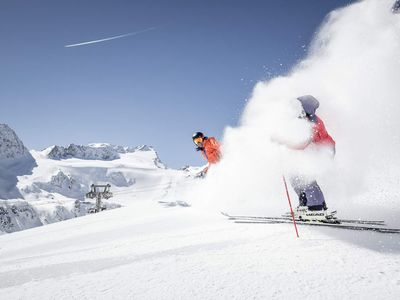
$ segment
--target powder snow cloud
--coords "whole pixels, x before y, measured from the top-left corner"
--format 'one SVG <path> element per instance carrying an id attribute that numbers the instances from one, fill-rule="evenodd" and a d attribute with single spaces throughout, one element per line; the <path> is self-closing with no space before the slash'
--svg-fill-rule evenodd
<path id="1" fill-rule="evenodd" d="M 224 158 L 220 164 L 211 170 L 207 180 L 189 196 L 198 205 L 219 205 L 220 209 L 281 212 L 287 208 L 281 176 L 298 171 L 315 176 L 323 189 L 328 205 L 332 208 L 345 210 L 357 205 L 376 205 L 397 208 L 400 195 L 396 181 L 399 177 L 400 153 L 400 83 L 400 16 L 391 12 L 393 0 L 366 0 L 331 12 L 324 21 L 310 46 L 308 56 L 296 65 L 288 75 L 256 84 L 251 99 L 245 109 L 239 127 L 226 129 L 223 141 Z M 296 97 L 312 93 L 321 102 L 317 113 L 325 122 L 327 129 L 337 142 L 337 153 L 333 164 L 322 154 L 292 151 L 270 142 L 273 135 L 283 135 L 295 142 L 302 139 L 307 133 L 307 129 L 297 118 L 301 109 Z"/>

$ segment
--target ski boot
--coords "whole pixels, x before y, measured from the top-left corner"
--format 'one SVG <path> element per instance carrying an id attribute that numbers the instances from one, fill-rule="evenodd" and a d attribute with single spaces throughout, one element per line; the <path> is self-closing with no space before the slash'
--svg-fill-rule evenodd
<path id="1" fill-rule="evenodd" d="M 336 212 L 337 211 L 328 213 L 327 209 L 316 209 L 312 207 L 302 206 L 300 206 L 296 208 L 295 213 L 295 217 L 300 220 L 303 221 L 314 221 L 326 223 L 335 223 L 337 222 L 337 218 L 335 216 Z"/>

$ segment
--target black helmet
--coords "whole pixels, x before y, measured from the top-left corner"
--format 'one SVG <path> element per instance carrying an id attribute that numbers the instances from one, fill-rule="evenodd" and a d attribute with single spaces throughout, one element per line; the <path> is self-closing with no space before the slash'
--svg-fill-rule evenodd
<path id="1" fill-rule="evenodd" d="M 192 135 L 192 136 L 193 143 L 198 147 L 199 147 L 203 144 L 201 144 L 204 138 L 204 134 L 201 132 L 197 132 Z"/>
<path id="2" fill-rule="evenodd" d="M 198 138 L 204 138 L 204 134 L 201 132 L 197 132 L 192 135 L 192 140 L 194 140 Z"/>

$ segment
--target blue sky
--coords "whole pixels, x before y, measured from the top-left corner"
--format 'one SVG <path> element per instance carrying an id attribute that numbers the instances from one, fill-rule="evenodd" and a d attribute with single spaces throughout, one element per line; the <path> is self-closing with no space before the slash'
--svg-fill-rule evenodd
<path id="1" fill-rule="evenodd" d="M 2 0 L 0 4 L 0 104 L 0 123 L 7 123 L 15 130 L 29 149 L 41 149 L 53 144 L 64 145 L 71 143 L 109 142 L 114 144 L 135 146 L 142 144 L 154 145 L 162 160 L 171 167 L 179 167 L 189 164 L 197 165 L 204 162 L 192 145 L 191 134 L 196 131 L 202 131 L 211 136 L 221 137 L 225 126 L 235 126 L 254 85 L 257 81 L 283 74 L 305 54 L 309 42 L 326 14 L 333 9 L 354 2 L 347 0 L 317 0 L 235 1 L 231 0 L 127 1 L 114 0 L 66 1 L 43 0 L 38 1 Z M 146 29 L 151 27 L 157 28 L 143 33 L 101 43 L 69 48 L 64 45 L 94 40 Z"/>

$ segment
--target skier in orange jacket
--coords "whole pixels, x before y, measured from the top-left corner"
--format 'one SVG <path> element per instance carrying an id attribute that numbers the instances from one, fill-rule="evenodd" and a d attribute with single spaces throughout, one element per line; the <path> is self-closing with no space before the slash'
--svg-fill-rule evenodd
<path id="1" fill-rule="evenodd" d="M 221 158 L 221 156 L 220 143 L 213 137 L 209 137 L 205 136 L 202 132 L 195 132 L 197 133 L 193 134 L 192 139 L 196 146 L 197 146 L 196 150 L 202 152 L 202 154 L 209 164 L 203 171 L 204 174 L 207 173 L 208 169 L 210 165 L 218 163 Z"/>

